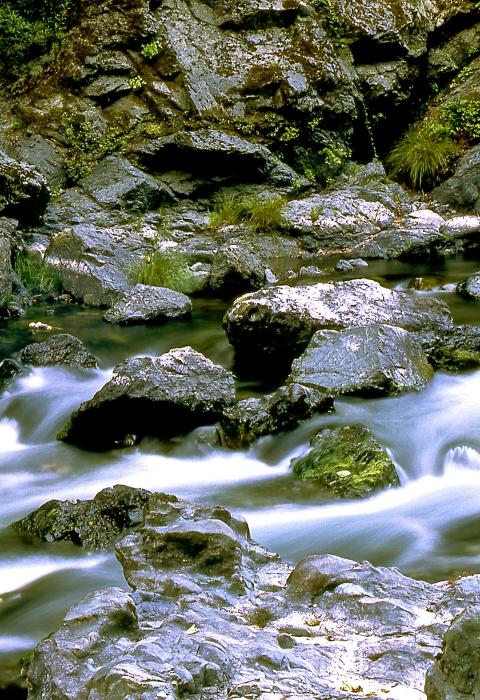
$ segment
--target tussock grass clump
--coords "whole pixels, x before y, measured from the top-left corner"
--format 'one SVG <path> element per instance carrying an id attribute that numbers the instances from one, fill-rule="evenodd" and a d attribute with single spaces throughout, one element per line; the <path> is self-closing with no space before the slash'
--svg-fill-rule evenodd
<path id="1" fill-rule="evenodd" d="M 461 153 L 461 147 L 441 126 L 431 123 L 427 123 L 410 129 L 396 145 L 387 157 L 386 162 L 392 177 L 399 177 L 416 189 L 423 189 L 433 187 L 442 177 L 446 177 L 453 162 Z"/>
<path id="2" fill-rule="evenodd" d="M 131 267 L 128 272 L 128 276 L 132 283 L 149 285 L 169 288 L 176 291 L 187 293 L 193 292 L 194 287 L 195 275 L 188 265 L 186 258 L 182 255 L 176 252 L 170 251 L 155 251 L 143 258 L 141 262 Z"/>
<path id="3" fill-rule="evenodd" d="M 252 195 L 241 197 L 230 197 L 222 199 L 215 207 L 210 216 L 210 226 L 214 229 L 224 226 L 245 223 L 252 227 L 256 232 L 265 231 L 271 231 L 280 228 L 285 222 L 282 210 L 287 201 L 282 196 L 271 196 L 263 198 Z"/>
<path id="4" fill-rule="evenodd" d="M 14 269 L 27 291 L 32 294 L 37 294 L 50 295 L 58 293 L 62 289 L 61 277 L 55 270 L 47 265 L 37 257 L 29 256 L 26 252 L 22 252 L 17 255 L 14 264 Z"/>

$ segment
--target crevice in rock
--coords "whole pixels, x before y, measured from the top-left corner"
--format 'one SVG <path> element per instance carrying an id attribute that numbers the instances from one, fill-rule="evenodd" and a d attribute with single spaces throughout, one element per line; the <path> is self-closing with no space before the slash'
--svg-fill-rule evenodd
<path id="1" fill-rule="evenodd" d="M 393 61 L 401 59 L 406 57 L 407 53 L 406 49 L 402 47 L 397 43 L 382 42 L 368 37 L 362 37 L 350 44 L 350 49 L 353 57 L 354 65 L 367 65 Z"/>
<path id="2" fill-rule="evenodd" d="M 271 10 L 261 11 L 245 16 L 240 19 L 229 19 L 223 22 L 219 25 L 221 29 L 228 30 L 238 31 L 247 30 L 265 30 L 273 28 L 278 28 L 285 29 L 292 26 L 301 12 L 300 8 L 277 11 Z"/>
<path id="3" fill-rule="evenodd" d="M 23 688 L 16 685 L 9 685 L 3 688 L 0 688 L 0 700 L 26 700 L 28 696 L 28 692 L 26 688 Z"/>
<path id="4" fill-rule="evenodd" d="M 460 32 L 473 27 L 480 21 L 480 11 L 478 10 L 472 12 L 456 15 L 442 25 L 431 33 L 428 38 L 428 50 L 435 48 L 437 48 Z"/>

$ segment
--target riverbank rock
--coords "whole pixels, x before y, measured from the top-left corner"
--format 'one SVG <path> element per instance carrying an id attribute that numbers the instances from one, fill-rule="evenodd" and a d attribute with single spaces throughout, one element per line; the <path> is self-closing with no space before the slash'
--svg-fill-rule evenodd
<path id="1" fill-rule="evenodd" d="M 21 352 L 20 357 L 21 361 L 25 364 L 38 366 L 61 365 L 80 368 L 92 368 L 97 367 L 97 359 L 90 353 L 82 342 L 77 338 L 69 334 L 63 333 L 59 333 L 42 342 L 36 342 L 26 346 Z"/>
<path id="2" fill-rule="evenodd" d="M 330 395 L 380 396 L 423 389 L 434 374 L 420 345 L 412 334 L 403 329 L 388 325 L 375 324 L 370 326 L 356 327 L 341 331 L 325 330 L 317 331 L 313 336 L 305 352 L 293 362 L 292 371 L 287 381 L 307 386 Z"/>
<path id="3" fill-rule="evenodd" d="M 458 284 L 456 290 L 458 294 L 471 300 L 480 301 L 480 272 L 477 272 Z"/>
<path id="4" fill-rule="evenodd" d="M 437 187 L 431 192 L 431 196 L 440 203 L 449 205 L 462 212 L 480 214 L 480 146 L 477 145 L 471 149 L 460 159 L 453 175 Z"/>
<path id="5" fill-rule="evenodd" d="M 294 429 L 303 421 L 308 419 L 317 414 L 326 412 L 333 409 L 333 399 L 317 389 L 293 383 L 287 386 L 282 386 L 274 392 L 259 398 L 249 398 L 241 400 L 225 411 L 221 420 L 222 436 L 224 443 L 230 448 L 246 447 L 262 437 Z"/>
<path id="6" fill-rule="evenodd" d="M 311 449 L 302 457 L 291 462 L 293 473 L 299 479 L 313 481 L 326 491 L 342 497 L 351 498 L 368 497 L 377 491 L 400 484 L 395 467 L 383 448 L 366 428 L 359 426 L 344 426 L 336 428 L 326 428 L 317 433 L 311 442 Z"/>
<path id="7" fill-rule="evenodd" d="M 322 283 L 309 286 L 265 288 L 242 296 L 236 300 L 224 316 L 224 324 L 230 343 L 234 346 L 238 366 L 242 370 L 246 367 L 248 371 L 281 372 L 288 371 L 292 360 L 305 350 L 313 334 L 319 330 L 341 330 L 356 326 L 366 326 L 380 323 L 393 325 L 416 333 L 420 336 L 443 333 L 453 325 L 448 307 L 441 301 L 428 297 L 420 297 L 407 293 L 388 289 L 371 280 L 365 278 L 342 282 Z"/>
<path id="8" fill-rule="evenodd" d="M 119 485 L 100 491 L 92 500 L 80 501 L 64 501 L 54 500 L 47 502 L 24 518 L 13 523 L 12 527 L 27 538 L 39 539 L 46 542 L 69 541 L 91 550 L 107 550 L 112 548 L 115 542 L 133 528 L 140 526 L 143 522 L 143 509 L 151 495 L 149 491 Z"/>
<path id="9" fill-rule="evenodd" d="M 200 698 L 247 697 L 270 698 L 293 697 L 320 697 L 335 700 L 365 700 L 369 698 L 422 699 L 425 674 L 441 647 L 442 637 L 452 619 L 464 609 L 480 604 L 480 576 L 471 576 L 451 584 L 432 584 L 407 578 L 394 568 L 376 567 L 326 554 L 308 557 L 293 568 L 251 540 L 246 523 L 219 506 L 194 505 L 163 494 L 152 494 L 145 508 L 145 523 L 117 544 L 117 555 L 133 593 L 110 588 L 87 595 L 67 613 L 60 629 L 36 646 L 26 675 L 30 700 L 56 700 L 68 696 L 70 700 L 154 697 L 175 700 L 190 695 Z"/>
<path id="10" fill-rule="evenodd" d="M 184 318 L 190 315 L 192 307 L 189 297 L 182 293 L 163 287 L 157 287 L 149 285 L 137 284 L 128 292 L 118 299 L 115 303 L 103 316 L 104 320 L 111 323 L 117 323 L 123 325 L 129 325 L 139 323 L 159 323 L 173 319 Z"/>
<path id="11" fill-rule="evenodd" d="M 72 415 L 68 422 L 57 438 L 88 449 L 103 450 L 134 444 L 146 435 L 155 436 L 163 439 L 186 433 L 199 426 L 216 422 L 228 406 L 233 403 L 235 392 L 233 375 L 190 347 L 176 348 L 158 358 L 142 357 L 131 358 L 114 368 L 112 379 L 97 392 L 92 399 L 83 403 Z"/>
<path id="12" fill-rule="evenodd" d="M 452 622 L 445 635 L 441 652 L 428 672 L 426 677 L 425 692 L 428 700 L 466 700 L 478 696 L 480 689 L 480 677 L 479 673 L 480 659 L 480 606 L 477 605 L 463 611 Z"/>
<path id="13" fill-rule="evenodd" d="M 50 191 L 44 177 L 31 166 L 17 161 L 11 158 L 4 152 L 0 150 L 0 216 L 14 217 L 27 224 L 37 223 L 45 211 L 50 195 Z"/>
<path id="14" fill-rule="evenodd" d="M 426 349 L 427 354 L 434 367 L 442 370 L 453 371 L 459 371 L 471 369 L 480 366 L 480 328 L 476 326 L 465 325 L 456 326 L 449 332 L 437 339 L 431 348 Z"/>

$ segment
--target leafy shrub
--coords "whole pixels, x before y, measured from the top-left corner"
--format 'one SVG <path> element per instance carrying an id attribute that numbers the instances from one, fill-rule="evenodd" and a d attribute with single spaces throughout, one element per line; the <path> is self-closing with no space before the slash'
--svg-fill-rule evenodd
<path id="1" fill-rule="evenodd" d="M 480 140 L 480 99 L 465 98 L 452 100 L 439 108 L 439 120 L 448 130 L 451 135 L 457 138 L 465 138 L 470 143 Z"/>
<path id="2" fill-rule="evenodd" d="M 252 227 L 256 232 L 263 231 L 272 231 L 284 225 L 284 218 L 282 210 L 287 200 L 280 196 L 271 196 L 263 198 L 254 195 L 241 197 L 230 197 L 222 199 L 215 207 L 210 216 L 210 226 L 214 229 L 224 226 L 245 223 Z"/>
<path id="3" fill-rule="evenodd" d="M 23 65 L 29 60 L 47 51 L 58 37 L 59 31 L 66 25 L 73 0 L 4 0 L 0 6 L 0 60 L 10 75 L 18 75 Z"/>
<path id="4" fill-rule="evenodd" d="M 14 269 L 27 291 L 32 294 L 38 294 L 49 295 L 57 293 L 61 290 L 62 285 L 60 275 L 54 270 L 37 257 L 30 256 L 25 252 L 20 252 L 17 256 L 14 263 Z"/>
<path id="5" fill-rule="evenodd" d="M 164 287 L 186 293 L 193 291 L 195 278 L 195 275 L 188 265 L 185 257 L 177 252 L 169 251 L 155 251 L 148 255 L 139 263 L 131 267 L 128 273 L 130 280 L 135 284 L 141 284 Z"/>
<path id="6" fill-rule="evenodd" d="M 401 177 L 417 190 L 431 187 L 443 177 L 447 175 L 453 161 L 462 152 L 459 144 L 454 141 L 445 128 L 438 124 L 429 122 L 409 130 L 390 152 L 386 160 L 392 177 Z"/>

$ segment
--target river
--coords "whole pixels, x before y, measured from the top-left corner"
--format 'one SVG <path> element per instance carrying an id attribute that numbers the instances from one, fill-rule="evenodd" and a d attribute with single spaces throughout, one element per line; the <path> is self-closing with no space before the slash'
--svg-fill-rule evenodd
<path id="1" fill-rule="evenodd" d="M 99 370 L 73 371 L 57 367 L 33 369 L 10 384 L 0 398 L 0 677 L 41 638 L 57 627 L 67 607 L 87 591 L 110 585 L 126 585 L 113 555 L 84 552 L 72 544 L 26 544 L 6 526 L 49 499 L 90 498 L 102 488 L 118 483 L 168 492 L 184 498 L 220 503 L 247 517 L 254 538 L 293 562 L 310 553 L 328 552 L 381 565 L 395 565 L 407 574 L 436 581 L 461 572 L 480 572 L 480 370 L 454 375 L 438 373 L 425 391 L 387 399 L 337 401 L 335 414 L 316 418 L 290 434 L 266 439 L 248 452 L 209 451 L 184 438 L 163 443 L 149 438 L 137 447 L 97 455 L 54 440 L 72 410 L 94 394 L 110 377 L 113 366 L 130 355 L 155 355 L 188 344 L 230 369 L 234 358 L 220 324 L 226 303 L 214 300 L 195 300 L 193 320 L 152 327 L 119 328 L 102 322 L 100 311 L 72 306 L 33 306 L 24 318 L 4 323 L 0 330 L 2 356 L 10 356 L 33 339 L 28 323 L 39 320 L 78 336 L 99 359 Z M 322 425 L 361 423 L 370 428 L 396 463 L 402 486 L 361 501 L 322 502 L 309 485 L 295 482 L 290 473 L 290 459 L 305 452 L 309 437 Z M 387 286 L 403 288 L 410 278 L 425 275 L 435 278 L 434 294 L 448 302 L 456 321 L 480 324 L 480 304 L 464 301 L 444 287 L 479 269 L 478 261 L 458 258 L 431 266 L 376 262 L 358 272 L 358 276 L 369 276 Z M 262 389 L 253 383 L 241 383 L 238 394 L 245 396 Z"/>

